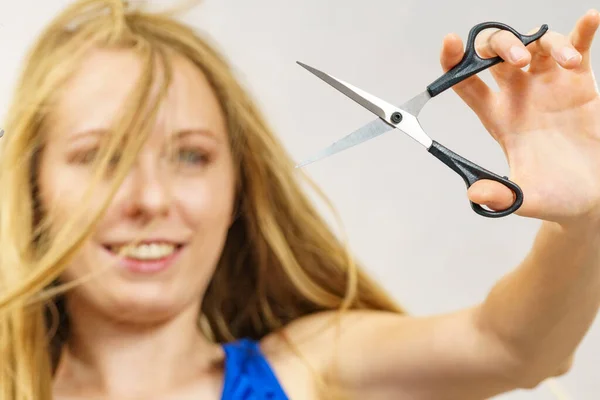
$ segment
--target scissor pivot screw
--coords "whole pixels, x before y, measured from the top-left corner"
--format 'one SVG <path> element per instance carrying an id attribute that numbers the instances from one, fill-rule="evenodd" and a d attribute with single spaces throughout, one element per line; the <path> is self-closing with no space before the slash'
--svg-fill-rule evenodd
<path id="1" fill-rule="evenodd" d="M 402 114 L 398 112 L 394 112 L 391 116 L 391 121 L 395 124 L 397 124 L 402 121 Z"/>

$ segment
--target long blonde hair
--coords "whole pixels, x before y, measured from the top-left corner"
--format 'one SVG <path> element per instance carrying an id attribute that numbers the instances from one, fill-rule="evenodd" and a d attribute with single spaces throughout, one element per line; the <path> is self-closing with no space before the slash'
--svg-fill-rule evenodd
<path id="1" fill-rule="evenodd" d="M 58 279 L 71 258 L 90 235 L 128 171 L 152 124 L 171 78 L 170 52 L 190 60 L 205 74 L 219 101 L 226 119 L 238 180 L 238 215 L 229 232 L 224 251 L 202 302 L 202 330 L 216 342 L 226 342 L 242 337 L 258 339 L 300 317 L 324 310 L 372 309 L 402 312 L 392 299 L 362 272 L 301 189 L 300 174 L 223 58 L 209 42 L 165 12 L 152 13 L 130 8 L 120 0 L 80 0 L 67 8 L 48 25 L 28 54 L 9 112 L 4 135 L 0 144 L 0 289 L 0 398 L 19 400 L 51 400 L 52 377 L 61 348 L 68 335 L 68 319 L 61 301 L 65 289 L 57 285 Z M 120 151 L 120 162 L 114 170 L 112 190 L 100 209 L 91 211 L 85 202 L 69 222 L 48 233 L 52 222 L 39 203 L 37 189 L 37 161 L 44 148 L 44 130 L 51 122 L 53 105 L 67 81 L 93 47 L 131 49 L 144 60 L 144 69 L 124 111 L 114 130 L 115 134 L 104 148 L 93 183 L 105 175 L 108 163 L 116 151 Z M 155 58 L 162 60 L 165 79 L 156 101 L 150 102 L 150 87 L 156 76 Z"/>

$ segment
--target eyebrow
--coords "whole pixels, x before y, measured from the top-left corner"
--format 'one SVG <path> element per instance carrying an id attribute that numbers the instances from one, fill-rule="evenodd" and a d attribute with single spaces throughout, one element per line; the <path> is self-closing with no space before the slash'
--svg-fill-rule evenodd
<path id="1" fill-rule="evenodd" d="M 211 130 L 198 128 L 194 128 L 192 129 L 183 129 L 176 131 L 173 135 L 173 137 L 178 138 L 180 138 L 196 134 L 200 134 L 200 135 L 209 137 L 217 141 L 220 141 L 220 138 L 213 132 Z"/>
<path id="2" fill-rule="evenodd" d="M 175 132 L 172 136 L 174 138 L 181 138 L 197 134 L 208 137 L 212 139 L 220 142 L 221 140 L 215 133 L 208 129 L 202 128 L 191 128 L 187 129 L 181 129 Z M 100 136 L 110 134 L 110 130 L 106 129 L 89 129 L 78 132 L 73 135 L 73 139 L 88 136 Z"/>

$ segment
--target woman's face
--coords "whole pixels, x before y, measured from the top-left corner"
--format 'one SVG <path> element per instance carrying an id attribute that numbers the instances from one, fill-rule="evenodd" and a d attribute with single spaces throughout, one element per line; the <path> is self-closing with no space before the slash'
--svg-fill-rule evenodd
<path id="1" fill-rule="evenodd" d="M 148 322 L 171 317 L 186 309 L 198 305 L 220 256 L 232 218 L 235 193 L 235 177 L 224 117 L 216 98 L 203 74 L 187 60 L 178 57 L 174 62 L 174 78 L 167 97 L 160 109 L 158 119 L 137 160 L 93 234 L 70 264 L 62 281 L 76 280 L 102 268 L 106 271 L 76 288 L 69 296 L 77 296 L 77 303 L 111 317 Z M 92 176 L 91 160 L 107 130 L 133 88 L 142 63 L 131 51 L 95 50 L 72 78 L 59 99 L 51 126 L 46 132 L 47 144 L 40 160 L 39 183 L 42 207 L 54 217 L 53 223 L 59 226 L 79 207 Z M 137 238 L 152 220 L 153 229 L 142 236 L 142 245 L 129 249 L 126 259 L 114 265 L 118 258 L 114 253 L 122 245 Z M 109 189 L 108 181 L 102 181 L 94 194 L 93 207 L 97 206 Z"/>

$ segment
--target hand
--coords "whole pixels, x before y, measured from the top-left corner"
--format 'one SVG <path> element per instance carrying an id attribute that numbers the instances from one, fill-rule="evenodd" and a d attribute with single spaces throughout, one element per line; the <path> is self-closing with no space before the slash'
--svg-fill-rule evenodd
<path id="1" fill-rule="evenodd" d="M 549 30 L 542 38 L 526 47 L 510 32 L 498 30 L 487 30 L 479 34 L 476 43 L 477 53 L 484 58 L 499 56 L 505 61 L 489 69 L 501 90 L 496 93 L 478 77 L 474 76 L 455 86 L 454 90 L 477 115 L 487 130 L 501 146 L 510 166 L 510 179 L 522 188 L 524 195 L 523 205 L 515 214 L 562 223 L 589 220 L 591 216 L 600 222 L 600 97 L 591 67 L 590 48 L 596 31 L 600 23 L 600 12 L 591 10 L 578 20 L 569 37 Z M 515 198 L 510 190 L 495 181 L 478 181 L 468 189 L 469 200 L 497 210 L 509 207 Z M 447 71 L 460 61 L 464 53 L 462 41 L 457 35 L 447 35 L 444 40 L 441 56 L 442 67 Z"/>

